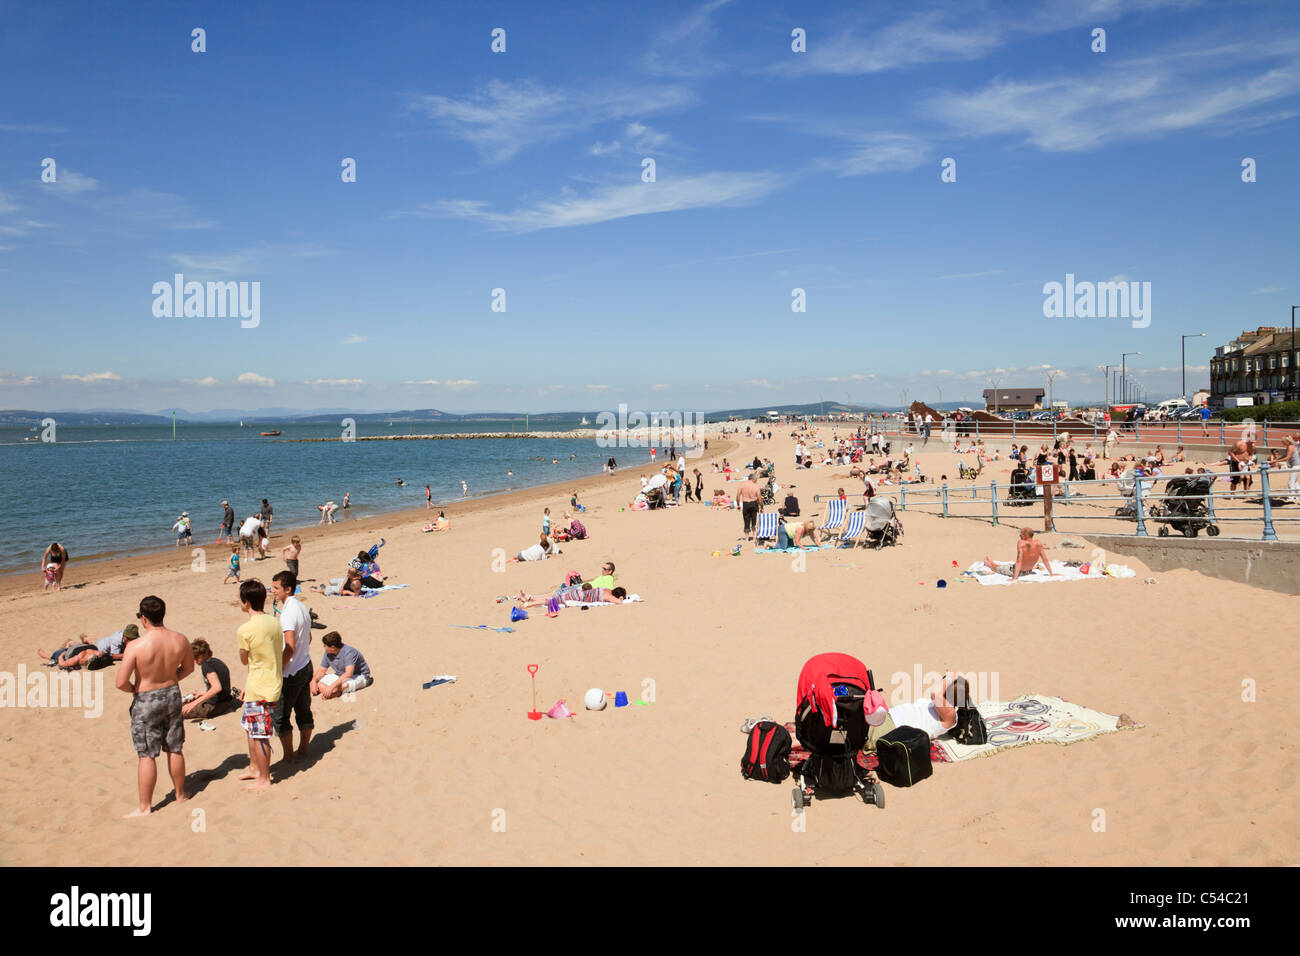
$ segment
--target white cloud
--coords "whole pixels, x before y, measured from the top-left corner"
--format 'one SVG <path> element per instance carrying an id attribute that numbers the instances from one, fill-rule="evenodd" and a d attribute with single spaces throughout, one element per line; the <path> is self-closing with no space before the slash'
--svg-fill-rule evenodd
<path id="1" fill-rule="evenodd" d="M 541 202 L 506 213 L 490 211 L 486 203 L 476 200 L 446 200 L 431 204 L 422 204 L 413 214 L 434 217 L 462 218 L 482 222 L 500 230 L 522 233 L 551 228 L 588 225 L 634 216 L 708 207 L 742 205 L 760 199 L 785 183 L 776 174 L 717 172 L 685 177 L 652 184 L 638 183 L 601 187 L 583 196 L 568 191 L 558 199 Z"/>
<path id="2" fill-rule="evenodd" d="M 368 341 L 369 337 L 354 333 L 344 338 L 340 344 L 347 345 L 351 345 L 360 344 Z"/>
<path id="3" fill-rule="evenodd" d="M 454 390 L 469 388 L 477 386 L 479 382 L 475 380 L 452 380 L 443 383 L 444 387 L 450 388 Z"/>
<path id="4" fill-rule="evenodd" d="M 596 157 L 612 154 L 618 152 L 622 147 L 620 142 L 616 140 L 609 144 L 605 144 L 598 141 L 588 150 L 588 154 Z"/>
<path id="5" fill-rule="evenodd" d="M 651 387 L 654 390 L 667 390 L 671 388 L 671 386 L 667 384 L 652 384 Z"/>
<path id="6" fill-rule="evenodd" d="M 22 386 L 35 384 L 39 382 L 38 377 L 29 375 L 20 378 L 9 372 L 0 372 L 0 385 L 9 385 Z"/>
<path id="7" fill-rule="evenodd" d="M 247 372 L 240 374 L 235 381 L 240 384 L 246 384 L 264 387 L 272 387 L 276 384 L 274 379 L 252 372 Z"/>
<path id="8" fill-rule="evenodd" d="M 110 371 L 94 373 L 83 375 L 64 374 L 60 376 L 61 380 L 74 381 L 85 384 L 91 384 L 103 382 L 116 382 L 121 381 L 121 377 L 115 373 Z"/>
<path id="9" fill-rule="evenodd" d="M 421 380 L 417 381 L 413 380 L 408 380 L 403 383 L 407 385 L 439 386 L 440 382 L 436 380 L 429 379 L 425 380 Z"/>
<path id="10" fill-rule="evenodd" d="M 658 33 L 644 59 L 644 67 L 653 74 L 686 77 L 706 76 L 717 72 L 725 66 L 718 56 L 716 38 L 717 28 L 713 22 L 714 14 L 732 0 L 713 0 L 699 7 L 683 18 Z"/>
<path id="11" fill-rule="evenodd" d="M 766 388 L 770 388 L 774 387 L 770 381 L 766 379 L 750 379 L 743 382 L 746 385 L 756 386 Z"/>
<path id="12" fill-rule="evenodd" d="M 975 278 L 993 275 L 1003 274 L 1004 270 L 998 269 L 996 270 L 988 270 L 976 272 L 944 275 L 936 277 L 936 280 L 945 280 Z"/>
<path id="13" fill-rule="evenodd" d="M 365 384 L 364 380 L 358 379 L 314 379 L 316 380 L 306 380 L 303 384 L 311 386 L 359 386 Z"/>
<path id="14" fill-rule="evenodd" d="M 505 162 L 527 146 L 550 142 L 612 120 L 623 120 L 688 105 L 695 98 L 689 90 L 676 86 L 644 86 L 602 91 L 594 84 L 582 91 L 548 88 L 530 80 L 512 83 L 494 78 L 468 98 L 459 100 L 437 94 L 421 95 L 410 100 L 409 109 L 434 121 L 453 137 L 470 143 L 487 163 Z"/>
<path id="15" fill-rule="evenodd" d="M 628 124 L 625 130 L 625 137 L 636 152 L 650 152 L 662 149 L 670 139 L 670 135 L 638 122 L 633 122 Z"/>
<path id="16" fill-rule="evenodd" d="M 1250 293 L 1251 295 L 1272 294 L 1284 291 L 1284 287 L 1268 286 L 1255 289 Z"/>
<path id="17" fill-rule="evenodd" d="M 99 188 L 99 183 L 96 179 L 68 168 L 55 166 L 55 181 L 51 183 L 42 183 L 42 187 L 62 193 L 77 193 L 94 191 Z"/>
<path id="18" fill-rule="evenodd" d="M 591 391 L 604 391 L 608 389 L 609 385 L 595 384 L 588 384 L 583 386 L 584 388 Z"/>
<path id="19" fill-rule="evenodd" d="M 201 379 L 182 379 L 182 384 L 204 387 L 209 387 L 221 384 L 218 379 L 212 376 L 208 376 Z"/>

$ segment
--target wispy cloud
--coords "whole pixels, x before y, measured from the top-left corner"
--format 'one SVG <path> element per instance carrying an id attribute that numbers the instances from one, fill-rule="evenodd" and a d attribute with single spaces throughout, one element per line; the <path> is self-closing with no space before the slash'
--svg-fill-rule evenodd
<path id="1" fill-rule="evenodd" d="M 457 380 L 447 381 L 443 383 L 444 387 L 450 388 L 456 390 L 474 387 L 479 385 L 479 381 L 463 379 Z"/>
<path id="2" fill-rule="evenodd" d="M 54 182 L 42 183 L 43 188 L 53 191 L 65 193 L 76 193 L 96 191 L 99 187 L 99 183 L 96 179 L 66 167 L 56 167 Z"/>
<path id="3" fill-rule="evenodd" d="M 600 392 L 608 390 L 609 386 L 601 384 L 588 384 L 583 387 L 590 391 Z"/>
<path id="4" fill-rule="evenodd" d="M 694 101 L 694 95 L 685 87 L 664 85 L 597 91 L 596 87 L 581 91 L 547 87 L 530 80 L 513 83 L 493 79 L 469 98 L 456 99 L 436 93 L 414 96 L 407 105 L 410 111 L 434 121 L 451 136 L 471 144 L 487 163 L 503 163 L 528 146 L 554 141 L 605 122 L 630 119 L 684 106 Z"/>
<path id="5" fill-rule="evenodd" d="M 407 380 L 403 383 L 406 385 L 427 386 L 437 386 L 441 383 L 437 380 L 428 379 L 424 380 Z"/>
<path id="6" fill-rule="evenodd" d="M 1004 270 L 998 269 L 996 270 L 990 270 L 975 272 L 943 275 L 936 277 L 936 280 L 948 280 L 974 278 L 987 276 L 1004 274 Z"/>
<path id="7" fill-rule="evenodd" d="M 652 74 L 678 77 L 699 77 L 715 74 L 725 67 L 717 51 L 717 26 L 714 19 L 718 11 L 729 4 L 732 0 L 710 0 L 679 20 L 660 31 L 653 39 L 643 61 L 644 68 Z"/>
<path id="8" fill-rule="evenodd" d="M 254 372 L 246 372 L 239 375 L 236 380 L 239 384 L 253 385 L 263 387 L 272 387 L 276 384 L 273 378 L 266 377 Z"/>
<path id="9" fill-rule="evenodd" d="M 211 375 L 200 379 L 181 379 L 182 384 L 203 387 L 212 387 L 220 384 L 219 380 Z"/>
<path id="10" fill-rule="evenodd" d="M 1258 125 L 1271 120 L 1250 112 L 1300 92 L 1300 57 L 1273 68 L 1257 63 L 1248 75 L 1224 76 L 1226 70 L 1241 68 L 1241 62 L 1209 63 L 1197 58 L 1168 57 L 1123 64 L 1087 79 L 1074 76 L 1032 81 L 997 79 L 972 92 L 955 91 L 929 98 L 922 108 L 959 134 L 978 137 L 1009 136 L 1046 152 L 1088 151 L 1121 140 L 1147 137 L 1206 126 L 1221 134 L 1232 124 Z"/>
<path id="11" fill-rule="evenodd" d="M 331 387 L 346 386 L 360 386 L 365 384 L 364 380 L 360 379 L 321 379 L 305 380 L 304 384 L 310 386 L 327 386 Z"/>
<path id="12" fill-rule="evenodd" d="M 222 254 L 202 255 L 179 253 L 172 254 L 170 259 L 183 269 L 199 275 L 244 275 L 269 272 L 285 260 L 315 258 L 333 254 L 330 250 L 314 244 L 292 245 L 275 245 L 265 244 L 254 247 Z"/>
<path id="13" fill-rule="evenodd" d="M 589 225 L 633 216 L 721 206 L 741 205 L 756 201 L 788 182 L 773 173 L 716 172 L 650 183 L 639 183 L 601 187 L 585 195 L 567 193 L 560 198 L 505 212 L 492 211 L 485 202 L 474 200 L 448 200 L 419 206 L 411 215 L 458 218 L 482 222 L 499 230 L 522 233 L 552 228 Z"/>
<path id="14" fill-rule="evenodd" d="M 1270 294 L 1278 293 L 1284 291 L 1284 287 L 1268 286 L 1255 289 L 1249 294 L 1253 295 Z"/>
<path id="15" fill-rule="evenodd" d="M 345 345 L 351 345 L 360 344 L 368 341 L 369 337 L 354 333 L 342 339 L 340 344 Z"/>
<path id="16" fill-rule="evenodd" d="M 30 375 L 19 377 L 9 372 L 0 372 L 0 385 L 11 386 L 23 386 L 36 384 L 41 381 L 38 377 Z"/>
<path id="17" fill-rule="evenodd" d="M 91 373 L 83 375 L 67 374 L 60 375 L 61 379 L 67 381 L 73 381 L 84 384 L 92 384 L 108 382 L 119 382 L 123 379 L 117 374 L 110 371 Z"/>

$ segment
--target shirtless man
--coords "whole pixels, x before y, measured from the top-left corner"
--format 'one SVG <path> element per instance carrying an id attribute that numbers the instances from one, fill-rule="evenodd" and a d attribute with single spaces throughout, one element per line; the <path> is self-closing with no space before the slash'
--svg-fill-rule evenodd
<path id="1" fill-rule="evenodd" d="M 747 540 L 753 540 L 758 514 L 761 509 L 761 491 L 755 479 L 755 475 L 751 473 L 737 491 L 736 498 L 741 504 L 743 523 L 743 535 L 747 536 Z"/>
<path id="2" fill-rule="evenodd" d="M 184 729 L 179 681 L 194 672 L 195 662 L 189 640 L 184 635 L 164 627 L 165 603 L 155 595 L 140 600 L 138 615 L 144 634 L 126 644 L 122 664 L 117 673 L 116 688 L 134 696 L 129 710 L 131 735 L 138 755 L 138 808 L 123 817 L 130 818 L 149 815 L 157 777 L 156 759 L 161 749 L 168 754 L 168 766 L 178 803 L 188 800 L 185 790 L 185 764 L 183 755 Z"/>
<path id="3" fill-rule="evenodd" d="M 1249 490 L 1253 479 L 1248 470 L 1254 454 L 1254 442 L 1242 439 L 1237 441 L 1232 447 L 1226 460 L 1231 476 L 1229 490 L 1235 490 L 1239 480 L 1244 490 Z"/>
<path id="4" fill-rule="evenodd" d="M 983 563 L 992 571 L 1011 577 L 1013 583 L 1022 574 L 1026 574 L 1034 570 L 1040 561 L 1051 576 L 1057 576 L 1052 568 L 1041 543 L 1034 540 L 1034 531 L 1028 527 L 1020 529 L 1020 539 L 1017 546 L 1017 558 L 1015 562 L 996 562 L 986 556 Z"/>

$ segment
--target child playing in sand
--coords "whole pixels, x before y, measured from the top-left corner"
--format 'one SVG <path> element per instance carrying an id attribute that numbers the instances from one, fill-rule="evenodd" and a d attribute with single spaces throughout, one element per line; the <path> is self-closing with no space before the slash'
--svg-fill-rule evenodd
<path id="1" fill-rule="evenodd" d="M 227 574 L 222 583 L 227 583 L 233 580 L 235 583 L 239 583 L 240 565 L 240 556 L 239 547 L 236 545 L 231 548 L 231 557 L 229 563 Z"/>
<path id="2" fill-rule="evenodd" d="M 542 524 L 542 534 L 545 536 L 549 536 L 551 532 L 551 520 L 549 507 L 544 509 Z"/>
<path id="3" fill-rule="evenodd" d="M 296 579 L 299 575 L 299 558 L 301 551 L 301 544 L 299 536 L 292 536 L 290 545 L 282 549 L 282 556 L 289 571 L 293 573 Z"/>
<path id="4" fill-rule="evenodd" d="M 45 565 L 44 570 L 44 577 L 45 579 L 43 589 L 47 591 L 52 589 L 59 590 L 58 577 L 59 564 L 52 562 Z"/>

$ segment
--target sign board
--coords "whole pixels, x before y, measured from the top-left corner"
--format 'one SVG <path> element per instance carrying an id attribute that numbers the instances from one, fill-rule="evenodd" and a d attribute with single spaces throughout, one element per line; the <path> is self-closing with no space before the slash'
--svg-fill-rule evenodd
<path id="1" fill-rule="evenodd" d="M 1060 475 L 1058 467 L 1055 463 L 1050 463 L 1036 466 L 1036 483 L 1039 485 L 1056 485 L 1060 483 Z"/>

